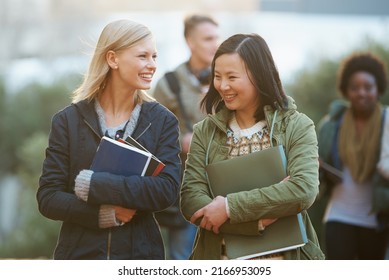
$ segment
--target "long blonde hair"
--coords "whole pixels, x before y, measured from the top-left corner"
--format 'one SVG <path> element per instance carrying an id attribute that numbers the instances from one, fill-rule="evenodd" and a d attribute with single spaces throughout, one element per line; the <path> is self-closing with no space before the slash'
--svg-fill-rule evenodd
<path id="1" fill-rule="evenodd" d="M 148 27 L 139 23 L 129 20 L 124 19 L 111 22 L 105 26 L 100 35 L 87 71 L 81 84 L 73 93 L 72 101 L 75 103 L 86 99 L 90 100 L 96 97 L 96 96 L 105 85 L 110 68 L 106 60 L 106 53 L 111 50 L 116 52 L 130 47 L 142 40 L 152 37 L 152 34 Z M 135 94 L 138 102 L 155 100 L 143 90 L 138 90 Z"/>

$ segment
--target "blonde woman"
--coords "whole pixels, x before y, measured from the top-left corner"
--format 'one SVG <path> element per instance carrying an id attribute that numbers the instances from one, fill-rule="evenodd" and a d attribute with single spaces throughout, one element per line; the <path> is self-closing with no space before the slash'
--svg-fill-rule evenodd
<path id="1" fill-rule="evenodd" d="M 127 20 L 118 20 L 108 24 L 102 31 L 83 82 L 79 88 L 75 90 L 72 104 L 55 115 L 52 120 L 52 125 L 37 196 L 40 211 L 45 217 L 63 222 L 58 242 L 54 254 L 54 259 L 164 259 L 165 255 L 161 235 L 153 213 L 171 206 L 177 199 L 181 173 L 178 121 L 172 113 L 144 92 L 149 88 L 156 69 L 156 59 L 157 53 L 152 34 L 146 26 Z M 158 176 L 135 176 L 125 177 L 103 172 L 94 172 L 89 170 L 100 140 L 105 135 L 114 138 L 118 136 L 125 138 L 130 135 L 167 165 Z"/>

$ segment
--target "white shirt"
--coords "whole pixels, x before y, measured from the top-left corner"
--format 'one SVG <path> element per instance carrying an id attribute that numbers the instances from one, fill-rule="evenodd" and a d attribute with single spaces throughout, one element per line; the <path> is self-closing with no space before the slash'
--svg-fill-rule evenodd
<path id="1" fill-rule="evenodd" d="M 356 183 L 352 178 L 349 169 L 344 168 L 343 172 L 344 172 L 343 182 L 335 186 L 332 192 L 324 217 L 324 222 L 335 221 L 368 228 L 375 228 L 378 226 L 375 213 L 371 213 L 372 205 L 372 195 L 373 187 L 370 181 L 362 184 Z"/>

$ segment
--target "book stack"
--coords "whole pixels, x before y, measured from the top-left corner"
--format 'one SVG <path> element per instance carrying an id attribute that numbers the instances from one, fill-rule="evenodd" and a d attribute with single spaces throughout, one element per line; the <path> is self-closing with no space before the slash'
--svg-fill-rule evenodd
<path id="1" fill-rule="evenodd" d="M 263 188 L 280 182 L 287 177 L 286 166 L 286 157 L 282 146 L 277 146 L 242 156 L 210 164 L 206 166 L 207 175 L 211 191 L 214 197 L 218 195 L 225 196 L 230 193 L 234 193 L 244 191 L 248 191 L 257 188 Z M 226 254 L 229 259 L 248 259 L 289 250 L 304 246 L 308 241 L 301 213 L 279 218 L 272 224 L 266 227 L 262 234 L 258 236 L 249 236 L 229 234 L 223 234 L 226 247 Z"/>
<path id="2" fill-rule="evenodd" d="M 165 166 L 162 162 L 139 143 L 130 136 L 125 139 L 114 140 L 106 136 L 103 136 L 98 147 L 90 169 L 96 172 L 107 172 L 118 175 L 129 176 L 135 175 L 146 176 L 157 176 Z"/>

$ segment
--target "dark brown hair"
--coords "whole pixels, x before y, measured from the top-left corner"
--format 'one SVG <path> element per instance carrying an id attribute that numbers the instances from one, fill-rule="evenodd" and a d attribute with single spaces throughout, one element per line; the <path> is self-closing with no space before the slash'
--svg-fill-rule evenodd
<path id="1" fill-rule="evenodd" d="M 256 89 L 256 91 L 259 96 L 259 102 L 255 117 L 257 121 L 264 119 L 264 115 L 263 106 L 269 105 L 276 109 L 287 109 L 287 98 L 284 92 L 277 68 L 275 64 L 269 48 L 267 44 L 263 38 L 257 34 L 237 34 L 230 37 L 220 45 L 212 61 L 212 77 L 210 87 L 208 92 L 201 102 L 201 107 L 208 113 L 218 112 L 224 103 L 214 85 L 214 78 L 215 60 L 223 54 L 237 53 L 243 61 L 252 83 Z"/>

